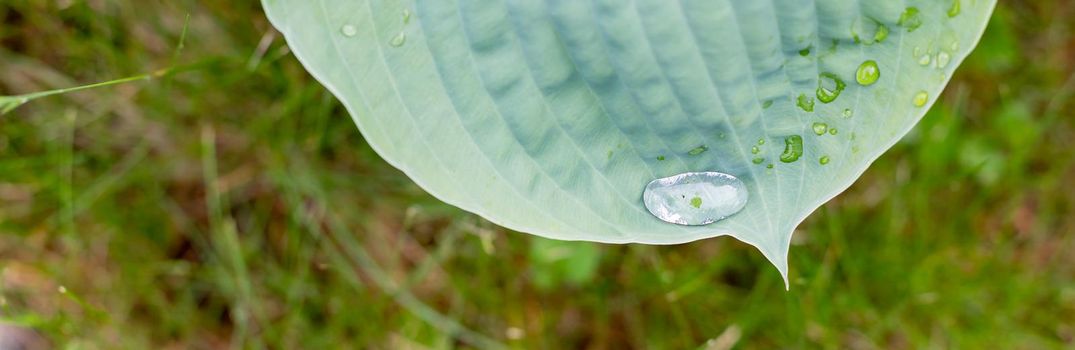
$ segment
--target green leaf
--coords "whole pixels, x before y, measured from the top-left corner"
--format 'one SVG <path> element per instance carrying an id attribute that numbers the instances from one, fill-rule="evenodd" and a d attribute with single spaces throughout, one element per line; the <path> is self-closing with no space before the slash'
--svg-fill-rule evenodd
<path id="1" fill-rule="evenodd" d="M 994 0 L 816 0 L 640 0 L 636 1 L 512 0 L 263 0 L 266 12 L 305 67 L 343 102 L 369 143 L 387 160 L 436 197 L 509 228 L 555 239 L 625 243 L 674 244 L 727 234 L 757 247 L 786 277 L 789 242 L 794 228 L 811 212 L 849 186 L 877 158 L 916 123 L 937 98 L 956 67 L 976 45 L 995 4 Z M 656 219 L 642 203 L 643 188 L 653 179 L 697 171 L 718 171 L 736 176 L 746 184 L 750 201 L 740 213 L 706 226 L 679 226 Z M 857 72 L 869 60 L 877 71 Z"/>

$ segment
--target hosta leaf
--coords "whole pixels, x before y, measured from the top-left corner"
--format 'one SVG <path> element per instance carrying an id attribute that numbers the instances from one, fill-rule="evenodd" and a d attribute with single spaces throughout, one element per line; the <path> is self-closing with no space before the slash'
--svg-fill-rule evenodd
<path id="1" fill-rule="evenodd" d="M 438 198 L 509 228 L 555 239 L 671 244 L 728 234 L 755 246 L 786 276 L 788 246 L 793 229 L 811 212 L 846 188 L 878 157 L 914 125 L 940 93 L 954 70 L 976 44 L 996 2 L 992 0 L 634 0 L 263 0 L 269 17 L 307 69 L 343 102 L 368 141 L 384 158 Z M 705 226 L 682 226 L 661 221 L 648 212 L 641 195 L 649 181 L 682 173 L 712 171 L 733 175 L 744 183 L 750 197 L 741 212 Z"/>

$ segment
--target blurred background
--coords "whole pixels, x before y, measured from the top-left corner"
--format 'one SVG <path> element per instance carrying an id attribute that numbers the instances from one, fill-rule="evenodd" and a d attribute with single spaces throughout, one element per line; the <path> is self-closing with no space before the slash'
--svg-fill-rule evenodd
<path id="1" fill-rule="evenodd" d="M 373 152 L 335 99 L 303 70 L 265 18 L 257 1 L 0 0 L 0 96 L 95 83 L 180 66 L 172 76 L 35 100 L 0 118 L 0 346 L 15 338 L 32 348 L 133 349 L 329 348 L 416 349 L 507 347 L 560 349 L 979 348 L 1075 348 L 1075 20 L 1075 3 L 1066 0 L 1001 1 L 983 40 L 921 124 L 881 159 L 849 190 L 814 213 L 796 232 L 791 253 L 791 290 L 786 292 L 778 273 L 752 248 L 727 237 L 668 247 L 559 242 L 508 231 L 432 198 Z M 178 47 L 189 19 L 183 48 Z"/>

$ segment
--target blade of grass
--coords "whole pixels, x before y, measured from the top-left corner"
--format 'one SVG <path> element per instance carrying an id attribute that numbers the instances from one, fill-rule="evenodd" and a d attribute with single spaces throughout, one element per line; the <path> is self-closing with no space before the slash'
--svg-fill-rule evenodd
<path id="1" fill-rule="evenodd" d="M 307 210 L 302 202 L 289 203 L 293 210 L 303 213 L 305 217 L 304 224 L 309 232 L 316 237 L 324 237 L 329 239 L 322 240 L 328 253 L 332 256 L 334 260 L 361 272 L 368 277 L 386 294 L 390 296 L 402 307 L 442 332 L 478 348 L 485 349 L 504 349 L 508 347 L 493 339 L 467 328 L 455 320 L 448 317 L 422 302 L 399 283 L 392 279 L 369 254 L 360 242 L 354 239 L 355 235 L 331 208 L 321 186 L 307 174 L 299 175 L 300 169 L 311 169 L 301 165 L 287 167 L 279 165 L 278 169 L 291 169 L 290 174 L 284 177 L 290 179 L 279 184 L 281 187 L 300 194 L 299 196 L 288 196 L 288 198 L 307 198 L 322 211 L 326 222 L 322 223 Z M 357 288 L 361 288 L 362 282 L 357 276 L 347 275 L 347 279 Z"/>

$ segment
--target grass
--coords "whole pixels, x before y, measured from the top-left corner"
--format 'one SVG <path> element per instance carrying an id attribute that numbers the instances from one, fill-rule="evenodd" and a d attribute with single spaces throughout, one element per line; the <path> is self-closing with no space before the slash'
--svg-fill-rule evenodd
<path id="1" fill-rule="evenodd" d="M 507 231 L 431 198 L 369 149 L 340 105 L 302 69 L 264 19 L 257 1 L 28 1 L 0 4 L 0 95 L 15 95 L 82 85 L 193 64 L 181 74 L 37 99 L 0 118 L 0 320 L 36 330 L 58 348 L 454 348 L 714 348 L 1062 348 L 1075 346 L 1075 176 L 1075 81 L 1074 8 L 1061 1 L 1003 1 L 984 40 L 922 123 L 845 193 L 812 215 L 796 234 L 792 251 L 791 292 L 785 292 L 779 276 L 754 249 L 730 239 L 714 239 L 673 247 L 555 242 Z"/>

